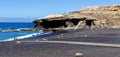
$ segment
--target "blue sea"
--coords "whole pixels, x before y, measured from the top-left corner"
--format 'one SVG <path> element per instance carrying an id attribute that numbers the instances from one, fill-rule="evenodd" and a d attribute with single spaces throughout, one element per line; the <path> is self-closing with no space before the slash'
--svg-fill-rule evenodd
<path id="1" fill-rule="evenodd" d="M 23 28 L 28 27 L 36 25 L 35 24 L 31 22 L 0 22 L 0 28 Z"/>
<path id="2" fill-rule="evenodd" d="M 31 30 L 21 31 L 23 30 L 19 31 L 18 30 L 22 28 L 34 26 L 34 25 L 36 25 L 31 22 L 0 22 L 0 41 L 10 41 L 14 39 L 15 38 L 21 39 L 33 37 L 40 35 L 39 36 L 44 34 L 48 34 L 50 33 L 45 33 L 41 30 Z M 11 28 L 14 28 L 15 30 L 16 31 L 11 31 Z"/>

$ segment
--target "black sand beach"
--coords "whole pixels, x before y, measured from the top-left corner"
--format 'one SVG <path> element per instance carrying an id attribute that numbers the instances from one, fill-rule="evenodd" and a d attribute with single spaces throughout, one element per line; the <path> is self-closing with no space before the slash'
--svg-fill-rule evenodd
<path id="1" fill-rule="evenodd" d="M 120 47 L 105 46 L 101 46 L 85 45 L 75 44 L 59 43 L 54 43 L 50 42 L 52 43 L 46 42 L 47 43 L 39 42 L 25 42 L 17 43 L 13 41 L 11 42 L 1 42 L 0 45 L 0 57 L 75 57 L 75 53 L 78 53 L 79 52 L 84 54 L 84 57 L 120 57 Z M 120 42 L 120 29 L 99 29 L 95 30 L 82 30 L 72 31 L 67 33 L 63 33 L 51 36 L 43 37 L 44 38 L 39 38 L 27 40 L 21 40 L 24 41 L 64 41 L 81 42 L 90 42 L 97 43 L 118 44 L 119 46 Z"/>

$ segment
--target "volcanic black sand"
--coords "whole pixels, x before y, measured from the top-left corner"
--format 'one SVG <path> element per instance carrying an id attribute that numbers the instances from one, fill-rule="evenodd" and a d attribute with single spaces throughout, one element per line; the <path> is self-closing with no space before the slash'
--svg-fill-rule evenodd
<path id="1" fill-rule="evenodd" d="M 120 47 L 113 47 L 101 46 L 81 45 L 77 44 L 73 44 L 57 43 L 47 43 L 35 42 L 31 42 L 17 43 L 13 41 L 11 42 L 1 42 L 0 45 L 0 57 L 75 57 L 75 53 L 78 53 L 79 52 L 84 54 L 84 57 L 120 57 Z M 62 33 L 57 35 L 44 37 L 43 38 L 39 38 L 28 40 L 23 40 L 26 41 L 47 41 L 45 40 L 50 41 L 65 41 L 82 42 L 88 42 L 101 43 L 116 44 L 120 44 L 120 29 L 98 29 L 94 30 L 81 30 L 71 31 L 67 33 Z"/>

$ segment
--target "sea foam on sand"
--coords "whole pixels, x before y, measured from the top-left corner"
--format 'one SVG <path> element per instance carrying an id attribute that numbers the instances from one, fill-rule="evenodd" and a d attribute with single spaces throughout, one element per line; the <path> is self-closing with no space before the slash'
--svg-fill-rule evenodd
<path id="1" fill-rule="evenodd" d="M 26 35 L 13 38 L 10 38 L 2 41 L 12 41 L 16 38 L 19 39 L 23 39 L 33 37 L 37 36 L 50 34 L 54 32 L 48 32 L 44 33 L 35 33 Z"/>

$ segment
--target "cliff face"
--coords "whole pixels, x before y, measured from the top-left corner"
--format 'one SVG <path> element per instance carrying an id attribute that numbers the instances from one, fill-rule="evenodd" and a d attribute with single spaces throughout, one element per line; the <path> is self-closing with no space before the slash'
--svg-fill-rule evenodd
<path id="1" fill-rule="evenodd" d="M 120 27 L 120 21 L 119 23 L 120 19 L 120 5 L 111 5 L 107 6 L 92 6 L 84 7 L 79 11 L 72 11 L 66 14 L 59 15 L 61 16 L 59 17 L 54 16 L 56 15 L 52 15 L 51 19 L 49 15 L 49 18 L 39 19 L 35 20 L 34 23 L 38 24 L 36 26 L 40 25 L 40 27 L 42 23 L 42 27 L 43 26 L 47 26 L 49 24 L 44 25 L 46 24 L 43 25 L 42 21 L 43 22 L 45 22 L 50 24 L 50 22 L 53 23 L 50 21 L 55 21 L 55 23 L 57 19 L 57 22 L 61 22 L 63 24 L 58 24 L 62 26 L 62 25 L 66 27 L 68 27 L 68 25 L 72 24 L 74 25 L 70 27 L 78 26 L 76 27 L 82 27 L 86 25 L 91 25 L 89 24 L 93 25 L 92 22 L 93 24 L 94 22 L 94 26 L 98 26 L 103 27 L 103 26 L 108 27 Z M 52 28 L 60 27 L 60 26 L 55 25 L 57 26 L 55 27 L 54 26 L 52 23 L 53 27 Z"/>
<path id="2" fill-rule="evenodd" d="M 108 22 L 108 24 L 106 25 L 111 26 L 116 26 L 120 27 L 120 21 L 119 23 L 120 19 L 120 5 L 112 5 L 108 6 L 93 6 L 85 7 L 81 10 L 81 14 L 85 14 L 86 15 L 91 16 L 99 20 L 106 19 Z"/>
<path id="3" fill-rule="evenodd" d="M 113 5 L 109 6 L 94 6 L 84 7 L 81 11 L 81 13 L 90 14 L 95 15 L 93 16 L 97 18 L 98 17 L 104 18 L 107 19 L 105 18 L 110 19 L 108 18 L 113 19 L 119 18 L 118 19 L 120 18 L 120 5 Z"/>

